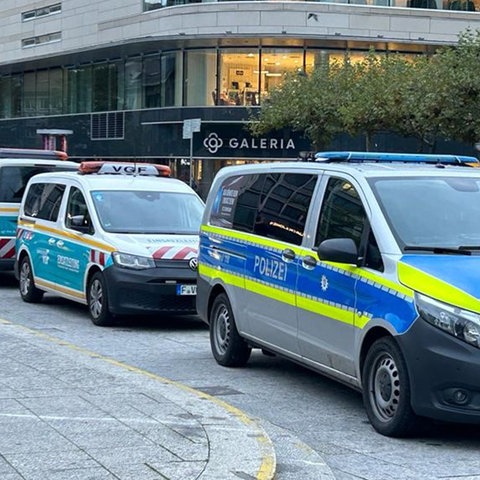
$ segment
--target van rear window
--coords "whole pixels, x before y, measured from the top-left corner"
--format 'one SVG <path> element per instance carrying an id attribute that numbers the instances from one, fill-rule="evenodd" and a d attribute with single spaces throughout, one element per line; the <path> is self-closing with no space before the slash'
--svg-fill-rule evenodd
<path id="1" fill-rule="evenodd" d="M 37 174 L 47 172 L 55 171 L 59 169 L 53 166 L 31 165 L 33 166 L 2 166 L 0 169 L 0 202 L 13 203 L 20 203 L 28 181 L 32 177 Z"/>

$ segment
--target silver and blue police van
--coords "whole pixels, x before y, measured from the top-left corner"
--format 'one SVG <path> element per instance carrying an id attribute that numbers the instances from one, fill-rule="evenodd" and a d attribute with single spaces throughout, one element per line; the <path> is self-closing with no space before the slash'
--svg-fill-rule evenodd
<path id="1" fill-rule="evenodd" d="M 347 152 L 319 152 L 311 162 L 290 162 L 226 167 L 218 172 L 208 196 L 200 233 L 197 309 L 202 319 L 209 324 L 212 354 L 220 366 L 244 367 L 254 349 L 281 355 L 361 391 L 369 421 L 379 433 L 389 436 L 410 436 L 426 418 L 452 422 L 480 423 L 480 168 L 475 157 Z"/>
<path id="2" fill-rule="evenodd" d="M 171 177 L 169 167 L 163 165 L 120 162 L 91 162 L 81 162 L 76 172 L 46 173 L 37 175 L 30 180 L 20 206 L 17 232 L 15 269 L 19 280 L 20 295 L 25 302 L 39 302 L 47 292 L 87 305 L 92 322 L 100 326 L 111 325 L 120 315 L 148 315 L 195 314 L 196 277 L 198 236 L 204 203 L 191 187 L 179 180 Z"/>

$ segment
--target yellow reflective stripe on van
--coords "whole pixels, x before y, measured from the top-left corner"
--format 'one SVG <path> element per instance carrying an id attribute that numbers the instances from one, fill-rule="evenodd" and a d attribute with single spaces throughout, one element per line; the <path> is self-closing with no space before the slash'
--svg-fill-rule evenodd
<path id="1" fill-rule="evenodd" d="M 19 209 L 19 207 L 0 207 L 0 213 L 18 213 Z"/>
<path id="2" fill-rule="evenodd" d="M 480 312 L 480 301 L 476 298 L 455 287 L 450 284 L 439 279 L 405 263 L 399 262 L 398 267 L 398 275 L 401 282 L 414 290 L 433 298 L 447 303 L 451 305 L 475 312 Z"/>
<path id="3" fill-rule="evenodd" d="M 312 299 L 299 296 L 297 298 L 297 306 L 307 311 L 319 314 L 350 325 L 354 325 L 354 314 L 353 310 L 324 303 L 319 299 Z"/>
<path id="4" fill-rule="evenodd" d="M 221 227 L 217 227 L 209 225 L 202 225 L 201 231 L 229 238 L 240 240 L 246 243 L 251 244 L 258 245 L 281 251 L 287 248 L 292 250 L 298 255 L 302 257 L 316 255 L 313 251 L 304 248 L 262 237 Z M 337 270 L 342 271 L 349 275 L 358 277 L 384 287 L 387 289 L 413 299 L 413 291 L 405 286 L 399 283 L 386 278 L 373 272 L 351 265 L 329 262 L 322 262 Z"/>
<path id="5" fill-rule="evenodd" d="M 304 309 L 304 310 L 323 315 L 351 325 L 355 324 L 353 310 L 345 307 L 325 303 L 320 299 L 312 299 L 295 294 L 295 292 L 266 284 L 226 272 L 221 268 L 214 268 L 206 266 L 200 263 L 198 267 L 199 274 L 210 279 L 220 279 L 226 284 L 241 288 L 247 291 L 284 303 Z M 370 318 L 366 317 L 360 321 L 362 328 Z M 357 318 L 357 325 L 359 319 Z"/>
<path id="6" fill-rule="evenodd" d="M 226 284 L 241 288 L 254 293 L 286 303 L 291 305 L 295 305 L 295 294 L 284 289 L 264 283 L 245 277 L 227 272 L 222 268 L 212 268 L 200 263 L 198 266 L 198 270 L 199 274 L 214 280 L 215 279 L 221 279 Z"/>
<path id="7" fill-rule="evenodd" d="M 70 289 L 48 281 L 35 277 L 35 284 L 40 287 L 44 287 L 66 294 L 84 301 L 87 299 L 85 293 Z"/>
<path id="8" fill-rule="evenodd" d="M 244 288 L 244 279 L 240 276 L 227 272 L 222 269 L 209 267 L 203 264 L 199 263 L 198 266 L 198 272 L 199 274 L 212 279 L 221 279 L 227 284 L 237 287 Z"/>
<path id="9" fill-rule="evenodd" d="M 242 241 L 246 243 L 267 247 L 278 250 L 284 250 L 288 248 L 292 250 L 297 254 L 301 254 L 301 249 L 293 245 L 283 242 L 274 240 L 253 234 L 245 233 L 221 227 L 216 227 L 209 225 L 202 225 L 201 232 L 206 232 Z"/>
<path id="10" fill-rule="evenodd" d="M 36 223 L 32 227 L 32 222 L 27 220 L 19 220 L 19 226 L 23 226 L 32 228 L 35 230 L 55 235 L 59 237 L 67 238 L 73 240 L 82 244 L 97 248 L 111 253 L 112 252 L 116 251 L 116 249 L 110 245 L 93 240 L 85 238 L 79 235 L 74 233 L 68 232 Z"/>

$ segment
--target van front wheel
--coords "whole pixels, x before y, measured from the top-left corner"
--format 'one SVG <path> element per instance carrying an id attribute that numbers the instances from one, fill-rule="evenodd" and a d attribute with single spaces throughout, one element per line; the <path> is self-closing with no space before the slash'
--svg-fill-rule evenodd
<path id="1" fill-rule="evenodd" d="M 222 293 L 215 298 L 210 314 L 209 322 L 210 326 L 210 342 L 213 355 L 215 359 L 220 365 L 230 367 L 242 367 L 247 363 L 251 353 L 251 348 L 244 339 L 240 336 L 236 327 L 234 318 L 230 303 L 227 296 Z"/>
<path id="2" fill-rule="evenodd" d="M 24 255 L 20 262 L 19 271 L 19 287 L 20 293 L 22 300 L 28 303 L 37 303 L 41 301 L 43 297 L 44 292 L 36 287 L 34 282 L 33 273 L 30 261 L 27 255 Z"/>
<path id="3" fill-rule="evenodd" d="M 411 399 L 409 379 L 406 363 L 400 350 L 392 338 L 384 337 L 374 342 L 367 354 L 362 372 L 363 398 L 368 417 L 374 428 L 382 435 L 393 437 L 402 437 L 413 434 L 417 417 L 412 410 L 410 401 Z"/>
<path id="4" fill-rule="evenodd" d="M 87 293 L 87 299 L 90 316 L 93 323 L 98 326 L 110 326 L 113 322 L 113 318 L 109 310 L 107 289 L 104 277 L 101 272 L 95 272 L 89 283 Z"/>

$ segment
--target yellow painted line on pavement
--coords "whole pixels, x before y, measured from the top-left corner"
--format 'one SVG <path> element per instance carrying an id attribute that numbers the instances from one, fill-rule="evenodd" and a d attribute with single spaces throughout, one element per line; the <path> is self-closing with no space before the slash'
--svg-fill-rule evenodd
<path id="1" fill-rule="evenodd" d="M 224 409 L 240 420 L 243 424 L 253 427 L 258 430 L 258 435 L 255 437 L 261 448 L 262 456 L 262 461 L 256 476 L 256 480 L 273 480 L 276 468 L 276 460 L 273 447 L 271 441 L 267 435 L 263 433 L 263 429 L 252 419 L 239 409 L 231 405 L 226 402 L 206 393 L 184 384 L 155 374 L 97 353 L 53 336 L 49 335 L 10 321 L 0 318 L 0 324 L 8 325 L 12 325 L 22 329 L 31 334 L 49 341 L 58 345 L 63 346 L 94 358 L 102 360 L 110 364 L 135 373 L 140 374 L 160 382 L 173 386 L 216 404 Z M 270 452 L 268 453 L 264 452 L 267 448 Z"/>

